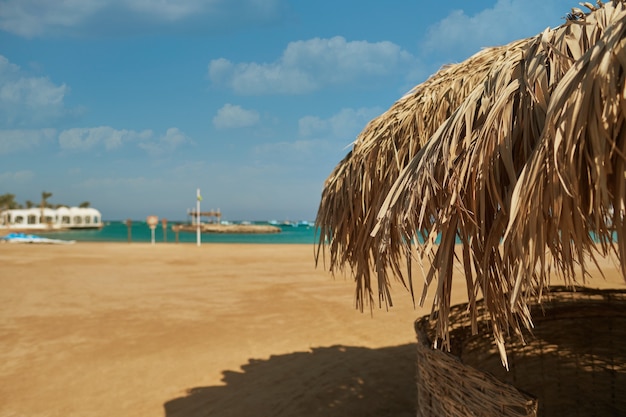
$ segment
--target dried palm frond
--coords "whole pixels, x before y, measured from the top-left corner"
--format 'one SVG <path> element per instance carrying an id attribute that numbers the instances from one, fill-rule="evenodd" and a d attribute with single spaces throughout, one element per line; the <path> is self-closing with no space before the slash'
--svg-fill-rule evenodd
<path id="1" fill-rule="evenodd" d="M 378 292 L 386 297 L 389 292 L 389 270 L 398 277 L 404 260 L 416 244 L 420 259 L 428 258 L 430 263 L 421 300 L 423 304 L 427 288 L 437 280 L 432 314 L 438 317 L 437 331 L 444 347 L 449 345 L 447 328 L 455 243 L 463 243 L 462 262 L 466 278 L 470 315 L 475 318 L 474 301 L 483 295 L 495 338 L 505 364 L 504 334 L 510 329 L 519 334 L 522 326 L 531 327 L 531 319 L 524 297 L 506 298 L 515 288 L 516 282 L 511 273 L 521 271 L 520 260 L 528 256 L 519 238 L 503 254 L 501 244 L 510 222 L 511 202 L 521 174 L 540 141 L 555 88 L 576 62 L 585 58 L 587 53 L 624 15 L 624 1 L 613 1 L 574 21 L 569 21 L 555 30 L 547 30 L 535 37 L 511 43 L 491 56 L 492 61 L 482 66 L 488 70 L 448 118 L 428 128 L 434 133 L 427 139 L 420 137 L 420 145 L 407 152 L 404 148 L 412 139 L 405 131 L 386 130 L 395 152 L 405 157 L 414 155 L 410 161 L 403 160 L 394 167 L 400 172 L 397 178 L 384 172 L 392 165 L 384 157 L 382 162 L 370 158 L 381 158 L 378 147 L 358 163 L 352 164 L 358 144 L 327 181 L 318 218 L 331 252 L 331 267 L 347 263 L 355 272 L 358 294 L 371 294 L 373 281 L 369 271 L 373 265 L 378 281 Z M 542 276 L 533 274 L 527 278 L 525 289 L 536 295 L 541 290 Z M 397 122 L 397 114 L 387 112 L 377 119 L 376 126 Z M 535 241 L 537 254 L 553 241 Z M 416 114 L 402 114 L 414 127 Z M 367 137 L 373 127 L 369 124 L 360 137 Z M 380 209 L 375 227 L 372 210 Z M 563 268 L 563 258 L 558 258 L 557 267 Z M 531 269 L 530 261 L 522 264 Z"/>
<path id="2" fill-rule="evenodd" d="M 372 279 L 378 280 L 378 303 L 392 304 L 389 291 L 390 277 L 383 265 L 378 263 L 378 253 L 383 244 L 379 239 L 370 237 L 370 233 L 376 222 L 376 216 L 391 185 L 401 171 L 429 138 L 439 125 L 448 118 L 474 87 L 483 81 L 495 57 L 504 52 L 505 47 L 496 47 L 483 50 L 461 64 L 447 66 L 416 87 L 397 102 L 386 112 L 370 122 L 354 143 L 353 149 L 335 169 L 326 181 L 315 224 L 321 233 L 316 258 L 317 263 L 324 254 L 323 249 L 327 244 L 330 254 L 328 268 L 332 273 L 349 265 L 357 281 L 356 298 L 357 307 L 361 309 L 367 304 L 374 305 Z M 397 269 L 392 272 L 407 287 L 413 288 L 410 282 L 405 282 L 401 273 Z M 369 261 L 361 262 L 365 256 Z"/>
<path id="3" fill-rule="evenodd" d="M 421 153 L 407 166 L 394 186 L 381 213 L 380 233 L 387 236 L 399 227 L 406 236 L 419 231 L 428 231 L 427 243 L 420 247 L 421 254 L 432 261 L 426 281 L 424 292 L 434 278 L 438 280 L 434 306 L 439 315 L 438 330 L 444 346 L 448 346 L 447 316 L 450 306 L 453 252 L 456 239 L 463 244 L 463 263 L 470 303 L 470 316 L 475 317 L 473 302 L 482 294 L 489 314 L 495 339 L 505 364 L 504 334 L 511 329 L 521 336 L 521 326 L 531 327 L 531 320 L 525 298 L 508 299 L 506 295 L 516 289 L 510 272 L 518 269 L 517 260 L 527 255 L 525 246 L 515 246 L 516 251 L 502 254 L 500 246 L 509 222 L 512 196 L 520 175 L 540 139 L 552 93 L 573 64 L 583 58 L 585 54 L 624 13 L 624 3 L 615 2 L 587 15 L 582 22 L 569 22 L 553 31 L 548 30 L 527 42 L 520 42 L 499 65 L 494 65 L 487 79 L 470 94 L 453 115 L 432 137 Z M 527 288 L 541 288 L 542 284 L 535 275 L 530 275 Z M 390 252 L 406 251 L 406 247 L 385 248 Z M 433 245 L 434 237 L 441 235 L 441 244 Z"/>
<path id="4" fill-rule="evenodd" d="M 504 244 L 504 252 L 513 268 L 510 279 L 516 284 L 510 298 L 514 303 L 526 303 L 524 299 L 531 288 L 547 282 L 548 261 L 544 254 L 546 247 L 566 282 L 575 282 L 575 266 L 580 265 L 584 275 L 587 256 L 594 262 L 597 252 L 604 256 L 613 251 L 621 261 L 622 274 L 626 277 L 626 230 L 624 220 L 626 201 L 626 13 L 622 13 L 594 46 L 566 75 L 554 93 L 548 112 L 546 125 L 539 145 L 524 169 L 515 188 L 511 204 L 511 214 Z M 522 252 L 524 257 L 515 257 Z"/>

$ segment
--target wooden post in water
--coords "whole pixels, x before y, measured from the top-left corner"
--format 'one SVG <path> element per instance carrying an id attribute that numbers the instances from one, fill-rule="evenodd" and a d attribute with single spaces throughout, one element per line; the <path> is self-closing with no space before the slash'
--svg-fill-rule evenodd
<path id="1" fill-rule="evenodd" d="M 132 221 L 131 219 L 127 219 L 125 222 L 128 230 L 128 242 L 131 243 L 132 239 Z"/>
<path id="2" fill-rule="evenodd" d="M 200 203 L 202 200 L 201 193 L 200 195 L 200 190 L 198 187 L 197 192 L 196 214 L 196 234 L 197 246 L 201 246 L 201 238 L 200 209 Z"/>
<path id="3" fill-rule="evenodd" d="M 166 218 L 164 218 L 161 220 L 163 232 L 163 238 L 164 242 L 167 242 L 167 222 L 168 222 Z"/>

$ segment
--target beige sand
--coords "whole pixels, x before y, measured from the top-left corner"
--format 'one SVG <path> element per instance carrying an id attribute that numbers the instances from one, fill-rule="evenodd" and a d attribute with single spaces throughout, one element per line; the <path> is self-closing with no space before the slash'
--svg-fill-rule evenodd
<path id="1" fill-rule="evenodd" d="M 393 309 L 362 313 L 354 310 L 352 281 L 339 277 L 334 279 L 321 268 L 315 269 L 312 245 L 196 245 L 102 244 L 81 243 L 65 246 L 0 244 L 0 416 L 46 417 L 139 416 L 193 417 L 212 416 L 415 416 L 414 351 L 413 321 L 427 311 L 413 308 L 410 296 L 397 284 Z M 593 287 L 624 287 L 612 264 L 602 263 L 608 280 L 594 279 Z M 462 301 L 463 291 L 460 286 L 454 302 Z"/>

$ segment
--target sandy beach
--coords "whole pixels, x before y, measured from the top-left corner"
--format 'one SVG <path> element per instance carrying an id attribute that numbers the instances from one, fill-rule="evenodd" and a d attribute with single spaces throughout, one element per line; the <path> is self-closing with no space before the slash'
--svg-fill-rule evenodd
<path id="1" fill-rule="evenodd" d="M 394 289 L 394 308 L 362 313 L 354 309 L 354 285 L 348 277 L 333 277 L 322 267 L 315 268 L 312 245 L 264 245 L 206 244 L 201 247 L 189 244 L 78 243 L 72 246 L 0 244 L 0 417 L 19 416 L 39 417 L 160 416 L 170 417 L 235 416 L 415 416 L 414 345 L 413 321 L 428 310 L 413 307 L 411 297 L 398 283 Z M 599 278 L 596 270 L 589 287 L 625 287 L 613 264 L 607 260 L 600 263 L 606 279 Z M 458 276 L 454 302 L 463 302 L 463 278 Z"/>

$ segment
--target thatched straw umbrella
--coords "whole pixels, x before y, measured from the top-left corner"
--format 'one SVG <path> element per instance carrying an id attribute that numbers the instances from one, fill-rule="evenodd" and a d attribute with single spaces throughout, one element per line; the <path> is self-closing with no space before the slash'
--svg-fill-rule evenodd
<path id="1" fill-rule="evenodd" d="M 587 255 L 595 262 L 595 254 L 600 253 L 603 257 L 612 252 L 620 259 L 622 274 L 626 277 L 626 230 L 624 220 L 626 201 L 626 13 L 621 10 L 599 40 L 567 73 L 555 91 L 548 110 L 546 123 L 537 147 L 524 167 L 513 193 L 509 223 L 504 243 L 504 252 L 515 269 L 511 271 L 515 283 L 512 301 L 524 295 L 527 289 L 543 285 L 549 278 L 546 273 L 550 259 L 559 267 L 555 269 L 570 283 L 575 279 L 574 264 L 580 265 L 584 275 Z M 550 251 L 551 258 L 544 257 L 544 247 Z M 512 258 L 518 253 L 524 253 L 524 257 Z M 533 242 L 530 246 L 523 242 Z"/>
<path id="2" fill-rule="evenodd" d="M 387 193 L 400 172 L 428 140 L 440 124 L 446 120 L 476 86 L 483 81 L 495 58 L 505 52 L 504 46 L 483 50 L 463 63 L 445 67 L 426 81 L 415 88 L 392 106 L 390 110 L 370 122 L 354 143 L 353 149 L 335 169 L 326 182 L 316 222 L 320 230 L 320 251 L 326 243 L 330 250 L 329 269 L 333 272 L 347 265 L 354 271 L 357 284 L 356 300 L 358 308 L 363 309 L 365 304 L 374 302 L 371 271 L 376 271 L 379 291 L 379 302 L 392 304 L 388 290 L 390 282 L 383 263 L 379 263 L 378 253 L 383 243 L 376 237 L 371 238 L 370 233 L 377 221 L 376 217 Z M 365 253 L 371 263 L 363 262 Z M 403 280 L 397 270 L 396 276 Z M 318 260 L 323 253 L 318 251 Z"/>
<path id="3" fill-rule="evenodd" d="M 418 258 L 431 260 L 420 302 L 433 281 L 438 282 L 432 307 L 438 321 L 437 334 L 443 345 L 449 347 L 448 326 L 455 243 L 463 243 L 461 258 L 466 279 L 470 316 L 475 318 L 474 301 L 483 296 L 495 338 L 505 363 L 504 336 L 511 330 L 521 336 L 521 329 L 532 325 L 527 304 L 530 298 L 538 298 L 549 277 L 551 266 L 573 281 L 574 267 L 597 248 L 589 232 L 600 238 L 603 253 L 615 245 L 611 239 L 614 230 L 623 238 L 625 146 L 621 139 L 624 116 L 623 28 L 626 12 L 624 1 L 614 1 L 597 8 L 586 3 L 591 12 L 586 14 L 576 8 L 563 26 L 502 47 L 483 51 L 484 61 L 475 69 L 473 59 L 457 65 L 455 75 L 476 74 L 475 82 L 450 102 L 444 102 L 443 119 L 431 119 L 429 126 L 419 122 L 425 109 L 414 104 L 421 102 L 433 80 L 441 80 L 439 72 L 367 126 L 358 139 L 351 154 L 341 162 L 326 183 L 317 220 L 323 242 L 331 251 L 331 269 L 348 264 L 356 274 L 357 296 L 372 293 L 370 267 L 377 274 L 380 299 L 389 299 L 389 270 L 404 283 L 401 273 L 403 262 L 417 250 Z M 616 252 L 626 261 L 623 239 L 618 239 Z M 553 261 L 543 256 L 546 249 L 553 255 Z M 367 138 L 372 144 L 363 147 Z"/>

